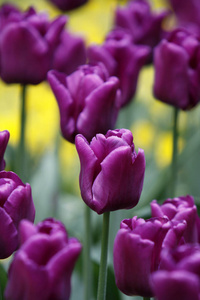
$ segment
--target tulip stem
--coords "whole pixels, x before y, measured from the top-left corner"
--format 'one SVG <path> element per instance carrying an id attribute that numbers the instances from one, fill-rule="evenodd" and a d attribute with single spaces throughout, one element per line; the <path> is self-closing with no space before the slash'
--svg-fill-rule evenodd
<path id="1" fill-rule="evenodd" d="M 175 196 L 175 192 L 177 177 L 177 165 L 178 147 L 178 116 L 179 110 L 178 108 L 174 108 L 174 116 L 173 133 L 173 144 L 172 161 L 172 168 L 171 185 L 171 193 L 172 191 L 171 197 L 173 197 Z"/>
<path id="2" fill-rule="evenodd" d="M 143 297 L 143 300 L 150 300 L 152 298 L 148 297 Z"/>
<path id="3" fill-rule="evenodd" d="M 98 286 L 97 296 L 97 300 L 105 300 L 106 296 L 106 291 L 107 271 L 107 260 L 108 246 L 109 226 L 109 222 L 110 212 L 105 212 L 103 215 L 103 224 L 102 233 L 101 252 L 101 256 L 99 273 Z"/>
<path id="4" fill-rule="evenodd" d="M 18 170 L 18 174 L 21 178 L 23 181 L 25 178 L 26 172 L 25 168 L 26 160 L 25 162 L 26 156 L 25 138 L 26 124 L 26 95 L 27 87 L 26 85 L 22 85 L 21 96 L 21 109 L 20 124 L 21 128 L 20 129 L 20 134 L 19 147 L 18 152 L 19 150 Z"/>
<path id="5" fill-rule="evenodd" d="M 84 300 L 90 300 L 91 298 L 92 292 L 91 294 L 92 285 L 93 287 L 91 280 L 92 280 L 91 271 L 91 210 L 86 204 L 85 209 L 85 242 L 83 251 L 84 255 L 84 267 L 83 265 L 84 271 Z"/>

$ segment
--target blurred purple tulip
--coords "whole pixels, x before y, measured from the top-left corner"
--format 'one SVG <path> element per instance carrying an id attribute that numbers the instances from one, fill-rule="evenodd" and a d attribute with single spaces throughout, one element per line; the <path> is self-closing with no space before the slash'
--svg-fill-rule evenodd
<path id="1" fill-rule="evenodd" d="M 101 214 L 107 211 L 112 211 L 120 209 L 129 209 L 137 205 L 142 190 L 145 170 L 145 159 L 143 150 L 139 149 L 137 154 L 134 148 L 132 133 L 128 130 L 124 129 L 118 130 L 109 130 L 105 136 L 102 134 L 97 134 L 90 143 L 81 135 L 76 135 L 76 146 L 80 160 L 81 167 L 80 178 L 80 188 L 82 197 L 84 201 L 88 206 L 99 214 Z"/>
<path id="2" fill-rule="evenodd" d="M 169 15 L 169 11 L 167 10 L 159 12 L 155 12 L 151 11 L 151 8 L 149 2 L 145 0 L 132 0 L 134 1 L 129 1 L 127 5 L 123 7 L 117 7 L 115 15 L 115 27 L 119 27 L 124 29 L 128 31 L 132 35 L 134 43 L 140 45 L 146 45 L 153 49 L 160 41 L 166 34 L 162 27 L 162 23 L 165 17 Z"/>
<path id="3" fill-rule="evenodd" d="M 20 224 L 20 228 L 19 233 L 22 244 L 18 251 L 16 253 L 10 267 L 8 277 L 8 282 L 5 293 L 5 300 L 19 300 L 23 299 L 36 300 L 48 300 L 52 299 L 57 300 L 68 300 L 70 296 L 71 286 L 71 275 L 82 248 L 80 242 L 74 238 L 68 238 L 67 232 L 62 223 L 53 219 L 48 219 L 39 223 L 35 226 L 29 222 L 24 220 Z"/>
<path id="4" fill-rule="evenodd" d="M 155 97 L 163 102 L 184 110 L 190 109 L 196 105 L 200 100 L 200 40 L 184 29 L 176 29 L 165 39 L 156 47 L 154 55 L 155 74 L 154 87 L 154 93 Z"/>
<path id="5" fill-rule="evenodd" d="M 152 274 L 151 283 L 155 298 L 158 300 L 199 300 L 200 294 L 199 281 L 200 283 L 200 245 L 195 245 L 187 244 L 178 247 L 175 249 L 165 249 L 161 254 L 161 260 L 162 262 L 159 270 Z"/>
<path id="6" fill-rule="evenodd" d="M 61 34 L 60 41 L 60 42 L 56 49 L 54 53 L 52 68 L 60 72 L 62 72 L 68 75 L 75 71 L 79 66 L 85 64 L 86 62 L 86 48 L 84 40 L 80 37 L 72 34 L 66 30 Z"/>
<path id="7" fill-rule="evenodd" d="M 138 45 L 134 45 L 132 39 L 131 35 L 125 31 L 121 29 L 117 29 L 110 32 L 107 36 L 102 46 L 96 45 L 91 45 L 88 49 L 88 54 L 89 62 L 94 63 L 102 62 L 108 70 L 110 76 L 114 76 L 119 77 L 120 87 L 122 94 L 120 105 L 122 107 L 129 103 L 135 94 L 137 86 L 137 82 L 140 70 L 146 62 L 148 56 L 150 52 L 150 48 L 146 46 Z"/>
<path id="8" fill-rule="evenodd" d="M 26 219 L 33 222 L 35 217 L 35 209 L 32 198 L 31 192 L 31 188 L 29 184 L 23 184 L 21 180 L 15 173 L 11 172 L 1 171 L 0 174 L 0 259 L 6 258 L 12 254 L 16 250 L 18 246 L 18 230 L 19 224 L 22 219 Z"/>
<path id="9" fill-rule="evenodd" d="M 38 13 L 32 8 L 25 12 L 18 11 L 17 8 L 11 6 L 3 5 L 0 9 L 0 26 L 1 30 L 0 35 L 0 77 L 7 83 L 37 84 L 45 80 L 48 71 L 52 66 L 52 61 L 54 52 L 60 40 L 60 35 L 64 28 L 66 21 L 65 17 L 61 16 L 50 22 L 47 15 L 43 13 Z"/>
<path id="10" fill-rule="evenodd" d="M 48 80 L 57 100 L 60 112 L 60 116 L 61 130 L 64 138 L 74 144 L 76 134 L 80 133 L 84 135 L 88 141 L 97 133 L 106 133 L 108 129 L 112 129 L 115 124 L 119 109 L 119 97 L 120 99 L 119 80 L 115 77 L 108 77 L 107 71 L 103 65 L 89 66 L 91 65 L 83 65 L 70 75 L 68 76 L 53 70 L 48 73 Z"/>
<path id="11" fill-rule="evenodd" d="M 62 11 L 68 11 L 79 7 L 88 2 L 88 0 L 48 0 L 51 2 L 59 9 Z"/>
<path id="12" fill-rule="evenodd" d="M 7 146 L 10 135 L 8 131 L 6 130 L 4 131 L 0 131 L 0 171 L 4 170 L 5 166 L 4 154 Z"/>
<path id="13" fill-rule="evenodd" d="M 124 220 L 121 222 L 120 229 L 116 236 L 114 244 L 114 250 L 113 254 L 114 264 L 115 279 L 117 286 L 124 294 L 130 295 L 139 295 L 145 297 L 152 297 L 153 295 L 150 284 L 150 281 L 152 272 L 158 269 L 160 264 L 160 253 L 163 248 L 173 248 L 182 242 L 182 236 L 186 226 L 186 221 L 178 222 L 171 222 L 167 217 L 159 218 L 153 218 L 148 220 L 138 219 L 134 217 L 131 219 Z"/>
<path id="14" fill-rule="evenodd" d="M 194 200 L 192 196 L 188 195 L 187 196 L 183 196 L 171 199 L 166 199 L 163 203 L 162 205 L 159 205 L 156 200 L 152 201 L 151 203 L 151 207 L 152 217 L 162 217 L 167 216 L 170 220 L 179 221 L 185 220 L 187 223 L 187 227 L 184 234 L 185 242 L 188 243 L 195 243 L 199 242 L 198 233 L 198 220 L 199 218 L 197 212 L 197 208 L 194 202 Z"/>
<path id="15" fill-rule="evenodd" d="M 192 32 L 198 34 L 200 34 L 200 1 L 198 0 L 189 0 L 191 1 L 185 0 L 165 0 L 170 3 L 171 7 L 173 10 L 177 19 L 177 22 L 178 26 L 184 27 L 191 31 Z"/>

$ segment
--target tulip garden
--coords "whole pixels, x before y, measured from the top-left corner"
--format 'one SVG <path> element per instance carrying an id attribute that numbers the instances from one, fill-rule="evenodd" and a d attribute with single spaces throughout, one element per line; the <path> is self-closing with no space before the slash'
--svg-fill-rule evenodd
<path id="1" fill-rule="evenodd" d="M 181 300 L 200 300 L 200 293 L 200 110 L 200 0 L 42 0 L 34 2 L 30 0 L 0 1 L 0 300 L 126 300 L 130 299 Z"/>

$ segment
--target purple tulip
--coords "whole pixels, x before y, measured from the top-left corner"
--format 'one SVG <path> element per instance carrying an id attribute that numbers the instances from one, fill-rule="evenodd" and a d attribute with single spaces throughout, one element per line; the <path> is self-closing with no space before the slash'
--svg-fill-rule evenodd
<path id="1" fill-rule="evenodd" d="M 75 263 L 78 258 L 82 248 L 80 243 L 77 239 L 68 237 L 65 227 L 62 223 L 53 219 L 48 219 L 41 222 L 35 226 L 29 222 L 24 220 L 20 224 L 19 236 L 22 242 L 21 246 L 14 257 L 9 270 L 8 278 L 8 282 L 5 293 L 5 300 L 19 300 L 23 299 L 36 300 L 48 300 L 52 299 L 57 300 L 68 300 L 70 296 L 71 284 L 71 276 Z"/>
<path id="2" fill-rule="evenodd" d="M 184 27 L 191 31 L 192 32 L 199 34 L 200 32 L 200 1 L 196 0 L 189 0 L 191 1 L 185 0 L 168 0 L 176 16 L 178 22 L 178 26 Z"/>
<path id="3" fill-rule="evenodd" d="M 88 206 L 99 214 L 101 214 L 107 211 L 112 211 L 120 209 L 129 209 L 133 207 L 138 203 L 140 196 L 142 190 L 145 170 L 145 159 L 143 150 L 139 149 L 137 154 L 134 148 L 132 133 L 128 130 L 124 129 L 110 131 L 109 130 L 105 136 L 102 134 L 97 134 L 90 143 L 81 135 L 76 135 L 76 147 L 79 155 L 81 167 L 80 178 L 80 188 L 82 197 L 84 201 Z"/>
<path id="4" fill-rule="evenodd" d="M 4 170 L 5 166 L 4 154 L 7 146 L 10 135 L 8 131 L 6 130 L 4 131 L 0 131 L 0 171 Z"/>
<path id="5" fill-rule="evenodd" d="M 198 220 L 199 218 L 197 212 L 197 208 L 194 202 L 194 200 L 192 196 L 188 195 L 187 196 L 183 196 L 171 199 L 166 199 L 162 205 L 159 205 L 156 200 L 152 201 L 151 204 L 152 217 L 162 217 L 167 216 L 170 220 L 179 221 L 185 220 L 187 222 L 187 226 L 186 230 L 184 234 L 185 241 L 188 243 L 196 243 L 199 241 L 198 234 Z"/>
<path id="6" fill-rule="evenodd" d="M 88 48 L 88 58 L 91 63 L 96 63 L 101 62 L 105 65 L 109 72 L 110 76 L 115 76 L 119 78 L 120 83 L 120 87 L 122 94 L 120 106 L 124 106 L 129 103 L 135 94 L 136 90 L 139 73 L 146 61 L 150 51 L 149 47 L 144 46 L 134 45 L 132 39 L 131 35 L 127 33 L 121 29 L 117 29 L 112 31 L 108 34 L 104 43 L 103 46 L 93 45 Z"/>
<path id="7" fill-rule="evenodd" d="M 181 109 L 185 110 L 194 107 L 199 102 L 200 98 L 200 43 L 199 39 L 198 39 L 187 31 L 183 29 L 176 29 L 169 35 L 168 39 L 163 40 L 156 48 L 154 57 L 155 71 L 154 94 L 157 99 Z"/>
<path id="8" fill-rule="evenodd" d="M 161 260 L 162 262 L 159 270 L 152 274 L 151 283 L 154 294 L 157 300 L 199 300 L 200 294 L 199 282 L 200 282 L 200 245 L 193 245 L 187 244 L 177 247 L 176 249 L 166 250 L 161 253 Z"/>
<path id="9" fill-rule="evenodd" d="M 45 80 L 48 71 L 52 66 L 52 61 L 54 52 L 60 40 L 60 35 L 66 23 L 66 18 L 62 16 L 50 22 L 47 15 L 43 13 L 37 14 L 35 10 L 31 8 L 26 12 L 21 12 L 14 8 L 7 6 L 6 7 L 2 6 L 0 10 L 0 22 L 1 26 L 0 41 L 0 77 L 7 83 L 37 84 Z"/>
<path id="10" fill-rule="evenodd" d="M 145 297 L 152 297 L 153 295 L 150 284 L 150 281 L 152 272 L 158 269 L 160 264 L 160 253 L 163 248 L 173 248 L 182 242 L 182 236 L 186 226 L 186 222 L 170 222 L 167 217 L 159 218 L 153 218 L 148 220 L 138 219 L 134 217 L 131 219 L 124 220 L 121 222 L 120 229 L 116 236 L 114 244 L 114 250 L 113 254 L 115 278 L 117 286 L 122 292 L 128 295 L 139 295 Z"/>
<path id="11" fill-rule="evenodd" d="M 122 28 L 128 31 L 132 35 L 134 44 L 137 44 L 150 46 L 152 49 L 158 44 L 165 34 L 164 30 L 162 28 L 162 24 L 163 20 L 169 13 L 169 11 L 164 11 L 157 13 L 151 11 L 150 4 L 145 0 L 136 0 L 128 2 L 127 6 L 121 7 L 117 7 L 115 15 L 115 26 Z"/>
<path id="12" fill-rule="evenodd" d="M 11 172 L 1 171 L 0 174 L 0 259 L 6 258 L 12 254 L 16 250 L 18 246 L 18 230 L 19 224 L 22 219 L 27 219 L 33 222 L 35 217 L 35 210 L 32 198 L 31 192 L 31 188 L 29 184 L 23 184 L 21 180 L 15 173 Z"/>
<path id="13" fill-rule="evenodd" d="M 60 42 L 55 51 L 53 60 L 52 69 L 54 69 L 60 72 L 62 72 L 68 75 L 72 73 L 74 71 L 81 65 L 85 64 L 86 62 L 86 48 L 84 40 L 81 37 L 70 34 L 66 29 L 61 35 Z"/>
<path id="14" fill-rule="evenodd" d="M 86 3 L 89 0 L 48 0 L 51 2 L 59 9 L 62 11 L 68 11 L 79 7 Z"/>
<path id="15" fill-rule="evenodd" d="M 89 141 L 97 133 L 106 133 L 108 129 L 112 129 L 115 124 L 119 109 L 119 96 L 120 98 L 119 82 L 116 77 L 108 77 L 107 72 L 103 65 L 89 66 L 91 65 L 82 65 L 79 69 L 68 76 L 62 73 L 59 73 L 53 70 L 48 73 L 48 80 L 57 100 L 60 112 L 60 116 L 61 130 L 64 138 L 74 144 L 76 134 L 83 134 Z"/>

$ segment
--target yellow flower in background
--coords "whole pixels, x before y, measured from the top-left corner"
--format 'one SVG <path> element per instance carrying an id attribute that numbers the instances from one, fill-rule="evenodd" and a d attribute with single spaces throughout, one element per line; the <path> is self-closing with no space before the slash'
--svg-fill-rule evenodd
<path id="1" fill-rule="evenodd" d="M 132 133 L 133 133 L 135 144 L 140 148 L 144 149 L 145 152 L 150 150 L 152 148 L 156 132 L 156 128 L 147 120 L 139 120 L 141 121 L 137 121 L 131 128 Z"/>

